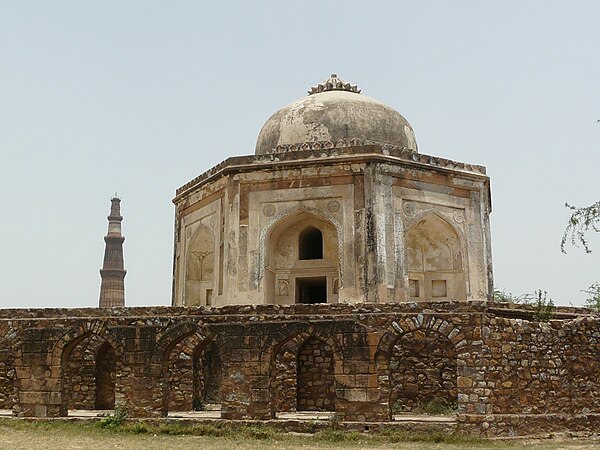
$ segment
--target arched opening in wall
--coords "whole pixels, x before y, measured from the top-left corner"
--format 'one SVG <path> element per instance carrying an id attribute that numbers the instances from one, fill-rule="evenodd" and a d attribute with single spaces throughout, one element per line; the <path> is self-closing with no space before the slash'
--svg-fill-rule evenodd
<path id="1" fill-rule="evenodd" d="M 265 241 L 264 293 L 266 303 L 284 304 L 305 303 L 336 303 L 338 298 L 339 282 L 339 247 L 336 227 L 328 221 L 307 212 L 303 212 L 285 217 L 273 226 Z"/>
<path id="2" fill-rule="evenodd" d="M 198 411 L 220 411 L 222 374 L 222 365 L 221 358 L 218 348 L 213 341 L 201 337 L 196 334 L 191 334 L 183 337 L 172 345 L 165 358 L 164 368 L 163 397 L 164 412 L 167 416 L 170 413 Z"/>
<path id="3" fill-rule="evenodd" d="M 323 339 L 303 333 L 299 333 L 287 339 L 276 348 L 271 356 L 269 385 L 271 410 L 271 418 L 293 418 L 287 414 L 299 411 L 312 411 L 318 414 L 312 418 L 326 419 L 330 417 L 331 411 L 335 411 L 335 366 L 333 350 Z"/>
<path id="4" fill-rule="evenodd" d="M 335 400 L 336 396 L 335 387 L 334 365 L 333 352 L 330 346 L 320 339 L 315 337 L 309 337 L 299 349 L 297 357 L 297 380 L 296 384 L 297 388 L 297 411 L 335 411 Z"/>
<path id="5" fill-rule="evenodd" d="M 95 395 L 95 409 L 100 410 L 109 410 L 114 409 L 115 403 L 115 388 L 116 366 L 116 357 L 114 349 L 108 342 L 104 342 L 98 350 L 96 358 Z"/>
<path id="6" fill-rule="evenodd" d="M 186 249 L 186 268 L 184 302 L 184 306 L 192 306 L 205 305 L 209 306 L 213 304 L 214 279 L 215 249 L 215 240 L 213 231 L 206 225 L 200 224 L 193 235 L 189 244 Z"/>
<path id="7" fill-rule="evenodd" d="M 463 254 L 460 237 L 453 226 L 435 214 L 429 214 L 419 220 L 409 228 L 406 234 L 406 246 L 408 265 L 408 291 L 410 300 L 466 300 L 466 282 L 463 261 Z"/>
<path id="8" fill-rule="evenodd" d="M 62 354 L 62 401 L 66 410 L 80 410 L 113 409 L 115 401 L 116 357 L 113 346 L 103 338 L 93 333 L 87 333 L 66 344 Z"/>
<path id="9" fill-rule="evenodd" d="M 299 235 L 298 246 L 299 260 L 306 260 L 323 259 L 323 236 L 321 231 L 317 228 L 313 226 L 309 226 L 302 230 Z"/>
<path id="10" fill-rule="evenodd" d="M 198 347 L 194 354 L 193 362 L 194 364 L 194 393 L 192 403 L 192 409 L 197 410 L 199 405 L 220 405 L 221 401 L 222 363 L 218 349 L 212 341 L 202 347 Z"/>
<path id="11" fill-rule="evenodd" d="M 457 353 L 451 341 L 436 331 L 428 329 L 421 329 L 402 335 L 392 347 L 389 364 L 390 404 L 393 414 L 409 413 L 414 414 L 453 414 L 457 406 Z"/>

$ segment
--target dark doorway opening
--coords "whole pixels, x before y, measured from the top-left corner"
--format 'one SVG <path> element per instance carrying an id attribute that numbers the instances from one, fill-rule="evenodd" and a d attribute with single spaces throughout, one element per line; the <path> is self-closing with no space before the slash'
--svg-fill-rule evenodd
<path id="1" fill-rule="evenodd" d="M 98 410 L 107 410 L 114 409 L 115 405 L 115 385 L 116 363 L 116 358 L 115 353 L 112 347 L 108 342 L 104 342 L 104 344 L 99 348 L 96 359 L 96 391 L 95 408 Z"/>
<path id="2" fill-rule="evenodd" d="M 304 260 L 323 259 L 323 239 L 322 232 L 318 229 L 312 226 L 309 226 L 302 231 L 299 236 L 299 259 Z"/>
<path id="3" fill-rule="evenodd" d="M 308 278 L 296 278 L 297 303 L 306 304 L 327 303 L 327 290 L 326 277 L 312 277 Z"/>

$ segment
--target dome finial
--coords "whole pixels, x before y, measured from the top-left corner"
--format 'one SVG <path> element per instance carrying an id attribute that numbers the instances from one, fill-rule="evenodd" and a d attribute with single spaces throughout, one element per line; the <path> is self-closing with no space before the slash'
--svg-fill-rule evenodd
<path id="1" fill-rule="evenodd" d="M 308 93 L 310 95 L 327 91 L 332 91 L 337 90 L 351 92 L 355 93 L 360 94 L 361 92 L 357 85 L 352 85 L 348 83 L 340 78 L 333 72 L 330 77 L 330 78 L 319 84 L 311 87 Z"/>

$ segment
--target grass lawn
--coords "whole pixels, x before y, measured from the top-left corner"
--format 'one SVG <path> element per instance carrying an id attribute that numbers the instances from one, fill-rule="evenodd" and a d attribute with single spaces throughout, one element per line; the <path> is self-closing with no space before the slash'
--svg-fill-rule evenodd
<path id="1" fill-rule="evenodd" d="M 152 450 L 157 449 L 254 450 L 337 449 L 486 449 L 591 449 L 600 447 L 600 440 L 559 440 L 498 442 L 452 436 L 399 433 L 368 435 L 330 430 L 311 435 L 284 434 L 265 427 L 218 427 L 207 425 L 186 426 L 168 425 L 153 427 L 144 424 L 120 425 L 102 428 L 99 423 L 51 421 L 40 421 L 30 422 L 13 419 L 0 419 L 0 449 L 83 449 L 87 450 L 104 449 L 137 449 Z"/>

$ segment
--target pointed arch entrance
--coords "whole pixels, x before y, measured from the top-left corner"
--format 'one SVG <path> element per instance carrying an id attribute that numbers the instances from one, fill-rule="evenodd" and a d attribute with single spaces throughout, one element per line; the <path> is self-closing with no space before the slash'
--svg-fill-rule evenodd
<path id="1" fill-rule="evenodd" d="M 69 409 L 92 410 L 110 410 L 115 408 L 115 391 L 117 367 L 117 356 L 114 346 L 102 336 L 91 332 L 87 332 L 67 343 L 61 355 L 61 379 L 62 399 L 66 413 Z"/>
<path id="2" fill-rule="evenodd" d="M 221 355 L 214 341 L 198 332 L 189 332 L 179 336 L 167 346 L 163 359 L 162 375 L 163 379 L 163 412 L 166 416 L 169 412 L 203 410 L 208 404 L 219 410 L 221 401 L 222 366 Z"/>
<path id="3" fill-rule="evenodd" d="M 283 218 L 275 224 L 267 237 L 265 248 L 264 289 L 267 303 L 286 304 L 303 303 L 307 304 L 322 303 L 336 303 L 338 298 L 339 278 L 339 245 L 336 227 L 325 219 L 304 211 Z"/>

